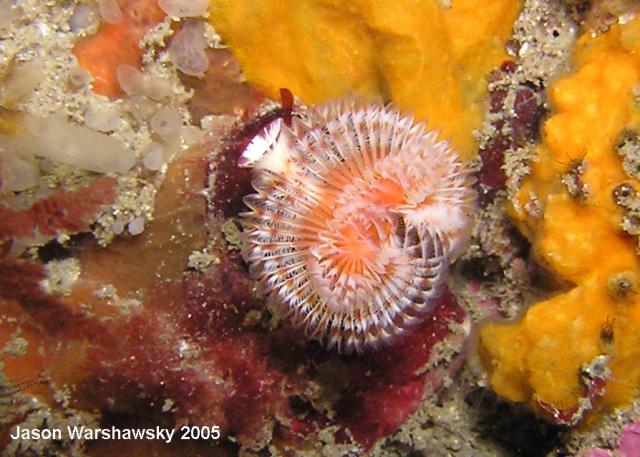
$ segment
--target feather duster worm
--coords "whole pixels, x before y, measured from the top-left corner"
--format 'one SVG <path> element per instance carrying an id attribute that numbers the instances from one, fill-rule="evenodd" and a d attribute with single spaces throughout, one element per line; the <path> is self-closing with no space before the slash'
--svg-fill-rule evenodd
<path id="1" fill-rule="evenodd" d="M 437 134 L 390 108 L 376 105 L 361 106 L 351 101 L 295 110 L 292 120 L 276 119 L 251 141 L 240 157 L 238 165 L 254 168 L 253 186 L 257 193 L 246 196 L 244 202 L 251 210 L 242 214 L 245 234 L 244 253 L 252 274 L 259 278 L 271 297 L 285 312 L 294 325 L 304 329 L 308 336 L 342 352 L 362 351 L 389 341 L 429 314 L 449 266 L 461 254 L 470 233 L 475 197 L 469 172 L 446 143 L 437 139 Z"/>

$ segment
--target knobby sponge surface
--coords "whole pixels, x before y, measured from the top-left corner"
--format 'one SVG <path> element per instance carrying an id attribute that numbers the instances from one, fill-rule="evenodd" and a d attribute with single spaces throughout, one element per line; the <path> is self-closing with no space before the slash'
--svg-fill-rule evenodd
<path id="1" fill-rule="evenodd" d="M 538 158 L 512 204 L 511 213 L 532 242 L 534 253 L 559 279 L 567 284 L 567 291 L 533 305 L 519 321 L 513 324 L 493 323 L 485 326 L 480 333 L 480 347 L 491 376 L 491 385 L 500 394 L 514 401 L 529 401 L 538 406 L 545 403 L 558 410 L 568 410 L 577 405 L 586 393 L 580 379 L 580 370 L 600 355 L 608 356 L 611 374 L 606 384 L 604 396 L 596 402 L 595 409 L 604 411 L 627 403 L 637 396 L 640 385 L 640 334 L 638 330 L 640 323 L 640 266 L 636 249 L 638 240 L 623 231 L 621 225 L 624 214 L 614 199 L 614 190 L 624 183 L 639 189 L 639 183 L 625 173 L 616 145 L 624 131 L 637 131 L 640 124 L 639 110 L 636 92 L 640 82 L 640 19 L 622 26 L 616 25 L 596 38 L 587 33 L 577 41 L 573 56 L 574 70 L 551 85 L 548 91 L 553 114 L 543 126 L 543 142 L 538 150 Z M 579 195 L 568 191 L 565 177 L 575 174 L 576 165 L 583 167 L 577 182 L 586 193 Z M 621 280 L 626 281 L 627 291 L 620 290 Z"/>

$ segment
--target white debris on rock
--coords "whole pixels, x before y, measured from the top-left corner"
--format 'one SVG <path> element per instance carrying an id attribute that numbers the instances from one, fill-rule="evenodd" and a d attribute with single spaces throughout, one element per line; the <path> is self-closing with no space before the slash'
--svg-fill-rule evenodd
<path id="1" fill-rule="evenodd" d="M 73 286 L 80 276 L 81 270 L 80 262 L 76 259 L 71 257 L 65 259 L 57 260 L 53 260 L 45 264 L 46 277 L 41 281 L 41 285 L 47 293 L 55 295 L 68 295 L 71 291 Z"/>
<path id="2" fill-rule="evenodd" d="M 203 139 L 206 133 L 198 127 L 189 125 L 183 127 L 181 131 L 181 136 L 183 144 L 183 147 L 187 148 L 192 145 L 197 143 Z"/>
<path id="3" fill-rule="evenodd" d="M 124 298 L 119 296 L 116 287 L 112 284 L 106 284 L 94 291 L 94 297 L 106 301 L 108 305 L 115 307 L 122 315 L 127 316 L 141 311 L 143 304 L 140 300 L 132 298 Z"/>
<path id="4" fill-rule="evenodd" d="M 96 222 L 96 227 L 93 232 L 99 244 L 104 246 L 110 243 L 114 237 L 124 233 L 126 228 L 128 234 L 138 235 L 137 229 L 144 228 L 147 222 L 152 221 L 157 189 L 152 183 L 132 176 L 123 176 L 118 179 L 118 186 L 119 190 L 112 208 L 101 215 Z"/>
<path id="5" fill-rule="evenodd" d="M 203 271 L 210 265 L 214 263 L 219 263 L 220 259 L 216 256 L 212 254 L 208 249 L 205 249 L 201 251 L 194 251 L 189 255 L 188 262 L 188 267 L 199 271 Z"/>

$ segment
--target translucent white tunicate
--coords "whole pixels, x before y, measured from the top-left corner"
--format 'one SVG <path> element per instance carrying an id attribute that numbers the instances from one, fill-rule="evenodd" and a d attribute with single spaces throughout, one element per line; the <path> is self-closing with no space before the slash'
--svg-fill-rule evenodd
<path id="1" fill-rule="evenodd" d="M 112 230 L 115 235 L 120 235 L 124 230 L 125 226 L 124 222 L 120 221 L 117 221 L 112 224 Z"/>
<path id="2" fill-rule="evenodd" d="M 14 64 L 10 69 L 2 84 L 1 92 L 2 94 L 1 99 L 3 106 L 10 107 L 32 93 L 44 79 L 45 74 L 44 61 L 36 59 L 31 61 Z"/>
<path id="3" fill-rule="evenodd" d="M 130 221 L 128 225 L 128 231 L 131 235 L 135 236 L 140 234 L 144 231 L 145 223 L 145 218 L 139 216 Z"/>
<path id="4" fill-rule="evenodd" d="M 126 94 L 133 95 L 141 92 L 143 87 L 143 75 L 139 69 L 131 65 L 124 64 L 118 66 L 116 70 L 116 74 L 119 85 Z"/>
<path id="5" fill-rule="evenodd" d="M 0 150 L 0 190 L 14 192 L 26 190 L 34 187 L 39 183 L 40 175 L 34 156 L 26 156 L 22 157 Z"/>
<path id="6" fill-rule="evenodd" d="M 203 76 L 209 65 L 209 61 L 205 50 L 207 46 L 205 35 L 204 23 L 201 20 L 187 19 L 183 25 L 173 38 L 169 47 L 169 55 L 174 65 L 183 73 L 192 76 Z"/>
<path id="7" fill-rule="evenodd" d="M 80 67 L 76 67 L 70 71 L 69 76 L 69 81 L 70 85 L 74 88 L 80 88 L 85 86 L 91 81 L 92 77 L 90 73 L 85 69 Z"/>
<path id="8" fill-rule="evenodd" d="M 155 101 L 163 102 L 169 99 L 171 95 L 173 89 L 171 81 L 167 78 L 159 77 L 151 77 L 146 79 L 144 85 L 144 91 L 146 96 Z"/>
<path id="9" fill-rule="evenodd" d="M 158 5 L 164 12 L 173 17 L 193 17 L 204 16 L 207 12 L 209 0 L 159 0 Z"/>
<path id="10" fill-rule="evenodd" d="M 163 147 L 165 160 L 168 160 L 174 156 L 176 152 L 178 152 L 181 146 L 181 131 L 175 134 L 168 136 L 162 138 L 162 145 Z"/>
<path id="11" fill-rule="evenodd" d="M 150 120 L 150 126 L 153 131 L 162 137 L 169 136 L 178 133 L 182 125 L 182 119 L 180 114 L 175 107 L 165 106 L 158 111 Z"/>
<path id="12" fill-rule="evenodd" d="M 117 127 L 120 120 L 120 116 L 117 111 L 107 108 L 103 108 L 89 107 L 85 113 L 85 122 L 88 127 L 101 132 L 110 132 L 116 130 Z"/>
<path id="13" fill-rule="evenodd" d="M 96 24 L 98 20 L 98 16 L 96 11 L 88 5 L 82 3 L 77 5 L 73 13 L 69 19 L 69 26 L 73 32 L 77 32 L 88 28 Z"/>
<path id="14" fill-rule="evenodd" d="M 135 162 L 135 157 L 129 147 L 120 140 L 111 136 L 103 134 L 85 126 L 80 126 L 67 121 L 64 117 L 55 115 L 45 117 L 41 117 L 22 112 L 8 115 L 10 122 L 21 127 L 18 133 L 5 134 L 0 132 L 0 148 L 23 155 L 34 154 L 38 156 L 84 169 L 103 173 L 122 172 L 128 171 Z"/>
<path id="15" fill-rule="evenodd" d="M 165 162 L 164 153 L 162 146 L 157 143 L 153 142 L 144 149 L 143 155 L 143 163 L 147 169 L 154 171 L 160 170 Z"/>
<path id="16" fill-rule="evenodd" d="M 103 20 L 108 23 L 115 24 L 119 23 L 122 19 L 122 12 L 118 3 L 117 0 L 99 0 L 98 3 L 100 14 Z"/>
<path id="17" fill-rule="evenodd" d="M 155 102 L 146 98 L 141 95 L 133 95 L 132 98 L 133 104 L 129 107 L 128 111 L 137 121 L 142 122 L 148 122 L 158 110 L 158 104 Z"/>

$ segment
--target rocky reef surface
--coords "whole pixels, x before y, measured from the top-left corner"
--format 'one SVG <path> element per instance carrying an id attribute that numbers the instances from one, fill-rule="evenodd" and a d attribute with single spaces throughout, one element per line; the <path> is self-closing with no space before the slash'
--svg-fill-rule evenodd
<path id="1" fill-rule="evenodd" d="M 634 1 L 457 0 L 323 2 L 131 0 L 0 0 L 0 445 L 5 455 L 221 455 L 273 455 L 636 456 L 638 452 L 638 271 L 638 108 L 640 23 Z M 475 170 L 478 218 L 467 250 L 452 267 L 430 314 L 395 343 L 364 354 L 338 355 L 292 327 L 250 273 L 242 254 L 243 197 L 253 192 L 251 170 L 237 167 L 239 155 L 263 128 L 279 118 L 289 123 L 299 107 L 345 96 L 391 104 L 440 132 Z M 107 439 L 101 434 L 68 435 L 81 430 L 178 430 L 172 439 Z M 24 430 L 62 430 L 62 437 L 21 435 Z"/>

